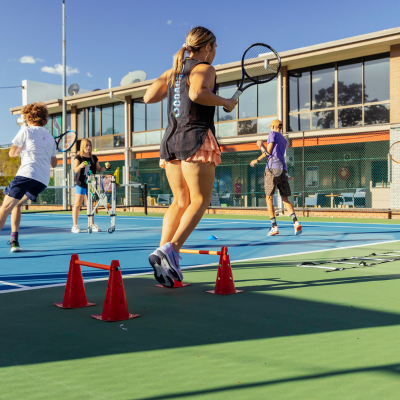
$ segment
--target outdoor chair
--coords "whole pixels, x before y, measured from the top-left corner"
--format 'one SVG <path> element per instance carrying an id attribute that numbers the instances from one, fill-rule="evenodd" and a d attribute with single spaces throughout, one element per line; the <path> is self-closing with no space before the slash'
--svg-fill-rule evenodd
<path id="1" fill-rule="evenodd" d="M 306 197 L 305 200 L 305 206 L 308 207 L 319 207 L 317 206 L 325 207 L 327 204 L 327 198 L 325 195 L 325 193 L 317 193 L 316 192 L 315 197 Z"/>

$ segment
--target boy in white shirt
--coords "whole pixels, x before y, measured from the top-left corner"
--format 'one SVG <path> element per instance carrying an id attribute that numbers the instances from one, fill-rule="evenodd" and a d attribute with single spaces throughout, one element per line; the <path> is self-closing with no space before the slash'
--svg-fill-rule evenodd
<path id="1" fill-rule="evenodd" d="M 22 108 L 22 114 L 28 125 L 22 127 L 12 142 L 13 144 L 9 152 L 9 157 L 14 157 L 21 156 L 21 165 L 15 177 L 4 191 L 5 197 L 0 212 L 0 232 L 4 226 L 8 216 L 11 212 L 11 237 L 10 242 L 11 252 L 18 252 L 22 250 L 19 245 L 18 234 L 21 217 L 21 207 L 24 202 L 29 199 L 36 202 L 37 197 L 42 191 L 46 189 L 50 179 L 50 167 L 55 168 L 57 164 L 56 151 L 56 147 L 54 139 L 48 130 L 43 127 L 47 124 L 48 112 L 47 107 L 42 103 L 32 103 Z"/>

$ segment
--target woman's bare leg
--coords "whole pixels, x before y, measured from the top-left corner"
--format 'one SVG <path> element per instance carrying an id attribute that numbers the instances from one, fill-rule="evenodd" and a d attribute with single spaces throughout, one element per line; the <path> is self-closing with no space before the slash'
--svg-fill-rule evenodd
<path id="1" fill-rule="evenodd" d="M 80 208 L 86 196 L 87 195 L 75 194 L 75 203 L 72 212 L 73 222 L 73 226 L 78 225 L 78 221 Z"/>
<path id="2" fill-rule="evenodd" d="M 168 163 L 165 168 L 167 177 L 173 196 L 173 201 L 166 213 L 163 220 L 162 236 L 160 242 L 160 247 L 164 245 L 165 243 L 170 242 L 176 231 L 180 223 L 183 214 L 189 205 L 190 200 L 188 187 L 184 178 L 181 167 L 181 160 L 175 160 Z"/>
<path id="3" fill-rule="evenodd" d="M 175 250 L 179 250 L 200 221 L 206 209 L 209 207 L 214 183 L 215 171 L 215 166 L 213 163 L 207 164 L 196 162 L 186 162 L 181 162 L 181 167 L 184 179 L 186 181 L 190 195 L 190 204 L 181 217 L 179 226 L 171 241 L 172 245 Z"/>

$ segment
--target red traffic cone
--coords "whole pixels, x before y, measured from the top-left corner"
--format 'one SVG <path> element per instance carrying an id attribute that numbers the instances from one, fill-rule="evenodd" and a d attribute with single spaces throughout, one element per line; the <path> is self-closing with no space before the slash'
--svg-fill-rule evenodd
<path id="1" fill-rule="evenodd" d="M 73 254 L 71 257 L 69 270 L 67 280 L 63 301 L 62 303 L 53 303 L 57 306 L 63 308 L 78 308 L 92 306 L 97 305 L 94 303 L 89 303 L 87 299 L 80 265 L 75 263 L 76 260 L 79 260 L 79 256 L 77 254 Z"/>
<path id="2" fill-rule="evenodd" d="M 185 287 L 191 285 L 191 283 L 185 283 L 174 280 L 174 285 L 171 287 L 166 287 L 162 285 L 158 284 L 154 286 L 158 287 L 172 289 L 176 288 L 180 288 Z"/>
<path id="3" fill-rule="evenodd" d="M 111 263 L 110 272 L 103 310 L 102 315 L 92 315 L 93 318 L 105 321 L 120 321 L 135 318 L 140 316 L 140 314 L 129 314 L 128 308 L 119 261 L 113 260 Z"/>
<path id="4" fill-rule="evenodd" d="M 227 295 L 244 292 L 243 290 L 236 290 L 233 278 L 228 251 L 227 247 L 222 247 L 221 251 L 222 253 L 220 257 L 219 265 L 216 283 L 215 290 L 210 291 L 206 291 L 209 293 L 221 295 Z"/>

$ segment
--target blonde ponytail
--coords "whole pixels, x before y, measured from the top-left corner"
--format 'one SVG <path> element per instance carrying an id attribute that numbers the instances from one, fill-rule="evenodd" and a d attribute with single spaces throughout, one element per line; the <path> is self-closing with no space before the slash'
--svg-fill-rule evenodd
<path id="1" fill-rule="evenodd" d="M 178 75 L 180 72 L 183 66 L 184 60 L 184 55 L 186 50 L 186 46 L 184 46 L 174 55 L 174 59 L 172 71 L 169 81 L 170 86 L 174 86 L 175 81 L 177 80 Z"/>
<path id="2" fill-rule="evenodd" d="M 216 37 L 211 31 L 206 28 L 202 27 L 194 27 L 188 34 L 186 38 L 186 42 L 180 50 L 175 54 L 174 59 L 172 71 L 169 81 L 169 83 L 172 87 L 177 79 L 178 75 L 181 70 L 185 60 L 184 59 L 185 51 L 194 54 L 198 52 L 209 43 L 212 45 L 216 42 Z"/>

